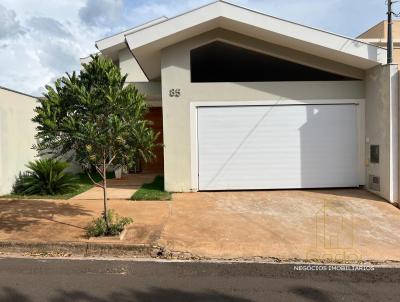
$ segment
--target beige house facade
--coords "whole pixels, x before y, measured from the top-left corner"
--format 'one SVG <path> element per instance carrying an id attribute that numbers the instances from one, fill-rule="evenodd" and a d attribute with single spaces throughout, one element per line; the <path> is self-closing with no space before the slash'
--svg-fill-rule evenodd
<path id="1" fill-rule="evenodd" d="M 158 164 L 159 172 L 164 174 L 166 190 L 176 192 L 220 190 L 288 189 L 365 186 L 369 190 L 392 202 L 398 202 L 398 78 L 396 65 L 386 65 L 386 49 L 369 41 L 345 37 L 270 16 L 222 1 L 218 1 L 172 18 L 163 17 L 95 43 L 102 55 L 111 58 L 140 90 L 147 95 L 153 113 L 151 119 L 159 119 L 158 126 L 163 135 L 162 164 Z M 373 33 L 367 38 L 374 39 Z"/>
<path id="2" fill-rule="evenodd" d="M 164 174 L 166 190 L 176 192 L 227 190 L 247 190 L 364 187 L 391 202 L 397 202 L 399 182 L 398 139 L 398 65 L 386 65 L 385 23 L 379 24 L 356 39 L 345 37 L 270 16 L 222 1 L 218 1 L 172 18 L 163 17 L 96 42 L 99 52 L 113 61 L 139 90 L 145 94 L 151 109 L 147 117 L 160 134 L 159 143 L 163 146 L 156 150 L 157 161 L 143 166 L 143 170 Z M 16 176 L 36 154 L 31 148 L 34 143 L 35 127 L 31 120 L 34 114 L 35 98 L 7 89 L 0 88 L 0 194 L 9 194 Z M 395 47 L 400 28 L 395 22 Z M 82 59 L 83 64 L 90 59 Z"/>
<path id="3" fill-rule="evenodd" d="M 143 166 L 143 170 L 164 174 L 166 191 L 187 192 L 225 190 L 249 190 L 363 187 L 391 202 L 398 202 L 399 177 L 398 68 L 396 64 L 386 65 L 385 23 L 379 24 L 356 39 L 346 37 L 277 18 L 222 1 L 217 1 L 172 18 L 163 17 L 96 42 L 99 52 L 112 60 L 138 89 L 146 95 L 151 109 L 147 117 L 160 134 L 159 143 L 163 146 L 156 150 L 157 161 Z M 16 176 L 36 154 L 31 148 L 34 143 L 35 127 L 31 120 L 34 114 L 35 98 L 14 91 L 0 88 L 0 194 L 9 194 Z M 400 33 L 398 22 L 394 24 L 395 47 Z M 396 47 L 395 62 L 399 59 Z"/>

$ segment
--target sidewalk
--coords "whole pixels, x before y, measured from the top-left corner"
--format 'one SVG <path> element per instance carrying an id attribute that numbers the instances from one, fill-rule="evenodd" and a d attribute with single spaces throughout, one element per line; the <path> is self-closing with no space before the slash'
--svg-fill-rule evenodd
<path id="1" fill-rule="evenodd" d="M 85 236 L 85 227 L 95 218 L 99 217 L 103 210 L 103 201 L 99 200 L 76 200 L 72 199 L 67 201 L 53 200 L 17 200 L 9 201 L 0 199 L 0 241 L 46 242 L 86 242 L 89 240 Z M 123 243 L 136 244 L 150 244 L 152 238 L 158 237 L 159 231 L 165 223 L 169 210 L 167 202 L 136 202 L 125 200 L 110 200 L 109 205 L 110 209 L 114 209 L 121 215 L 134 218 L 135 237 L 128 234 Z"/>
<path id="2" fill-rule="evenodd" d="M 172 201 L 131 201 L 119 199 L 109 200 L 110 207 L 121 215 L 134 218 L 134 223 L 129 227 L 124 240 L 109 239 L 102 241 L 92 241 L 85 238 L 85 226 L 94 218 L 100 216 L 103 208 L 102 200 L 92 200 L 74 199 L 64 201 L 36 200 L 0 200 L 0 246 L 10 242 L 37 244 L 77 243 L 95 245 L 110 244 L 109 254 L 114 244 L 116 249 L 138 247 L 159 247 L 169 255 L 176 257 L 203 259 L 251 259 L 309 260 L 309 251 L 313 252 L 316 260 L 324 260 L 329 253 L 353 253 L 362 256 L 362 260 L 370 260 L 379 262 L 392 261 L 400 261 L 400 210 L 364 190 L 352 189 L 335 190 L 232 192 L 187 193 L 174 194 Z M 338 249 L 326 249 L 316 246 L 315 214 L 326 204 L 336 210 L 350 215 L 353 222 L 354 246 L 350 250 Z"/>
<path id="3" fill-rule="evenodd" d="M 124 175 L 122 179 L 111 179 L 107 180 L 107 185 L 108 189 L 107 193 L 110 200 L 128 199 L 145 183 L 148 183 L 153 181 L 158 174 L 149 174 L 134 174 Z M 103 189 L 98 187 L 94 187 L 89 190 L 78 195 L 72 198 L 74 200 L 98 200 L 103 198 Z"/>

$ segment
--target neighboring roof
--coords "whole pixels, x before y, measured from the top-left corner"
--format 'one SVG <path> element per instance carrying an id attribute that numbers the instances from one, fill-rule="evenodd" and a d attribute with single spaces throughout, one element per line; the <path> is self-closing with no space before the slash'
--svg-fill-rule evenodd
<path id="1" fill-rule="evenodd" d="M 8 88 L 1 86 L 0 85 L 0 89 L 6 90 L 11 92 L 19 94 L 30 97 L 36 99 L 38 98 L 34 96 L 32 96 L 32 95 L 21 92 Z"/>
<path id="2" fill-rule="evenodd" d="M 388 24 L 386 20 L 384 20 L 375 25 L 366 31 L 359 35 L 357 39 L 365 42 L 370 43 L 381 46 L 385 48 L 387 47 L 387 30 Z M 393 42 L 396 48 L 400 43 L 400 20 L 394 20 L 392 29 L 393 33 Z"/>
<path id="3" fill-rule="evenodd" d="M 113 52 L 124 48 L 126 44 L 125 36 L 138 30 L 157 24 L 164 21 L 168 19 L 167 17 L 163 16 L 140 25 L 117 34 L 104 38 L 96 42 L 96 47 L 103 53 Z"/>
<path id="4" fill-rule="evenodd" d="M 388 24 L 386 20 L 384 20 L 375 25 L 366 31 L 359 35 L 357 39 L 367 43 L 369 43 L 383 47 L 387 50 L 387 26 Z M 400 20 L 393 20 L 393 41 L 394 49 L 400 49 Z"/>
<path id="5" fill-rule="evenodd" d="M 366 39 L 373 39 L 382 38 L 382 39 L 386 38 L 386 31 L 385 26 L 386 28 L 387 20 L 386 22 L 385 20 L 378 23 L 372 27 L 360 34 L 357 38 L 363 40 L 363 41 Z"/>

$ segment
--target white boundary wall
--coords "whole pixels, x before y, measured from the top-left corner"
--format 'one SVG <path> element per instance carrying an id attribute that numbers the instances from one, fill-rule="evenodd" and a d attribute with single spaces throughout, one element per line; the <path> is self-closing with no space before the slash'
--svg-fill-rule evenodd
<path id="1" fill-rule="evenodd" d="M 35 125 L 31 120 L 34 115 L 34 109 L 37 105 L 35 98 L 30 96 L 11 91 L 6 89 L 0 88 L 0 195 L 9 194 L 16 177 L 20 171 L 26 171 L 25 165 L 30 161 L 35 159 L 36 151 L 31 148 L 35 142 L 34 136 L 35 134 Z"/>

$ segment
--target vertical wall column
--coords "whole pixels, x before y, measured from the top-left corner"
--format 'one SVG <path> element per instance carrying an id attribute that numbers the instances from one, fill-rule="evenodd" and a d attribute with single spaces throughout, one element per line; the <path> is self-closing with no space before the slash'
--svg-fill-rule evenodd
<path id="1" fill-rule="evenodd" d="M 366 151 L 367 158 L 366 181 L 366 186 L 368 190 L 392 202 L 397 202 L 399 181 L 398 180 L 399 167 L 398 162 L 398 74 L 397 65 L 386 65 L 374 67 L 366 72 L 366 78 L 365 82 L 366 86 Z"/>

